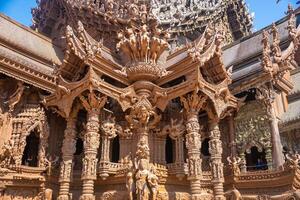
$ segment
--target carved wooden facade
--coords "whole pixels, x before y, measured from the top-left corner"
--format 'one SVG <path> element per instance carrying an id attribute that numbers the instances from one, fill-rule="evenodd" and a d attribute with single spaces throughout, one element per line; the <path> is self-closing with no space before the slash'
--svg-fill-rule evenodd
<path id="1" fill-rule="evenodd" d="M 286 96 L 293 86 L 289 76 L 290 72 L 295 66 L 294 57 L 297 52 L 300 35 L 300 28 L 296 29 L 295 13 L 290 9 L 287 31 L 290 37 L 287 48 L 281 48 L 279 33 L 275 24 L 261 35 L 261 58 L 256 78 L 237 87 L 236 71 L 225 63 L 229 61 L 223 53 L 230 52 L 224 44 L 249 33 L 250 19 L 241 0 L 221 1 L 190 2 L 175 13 L 175 2 L 155 1 L 86 1 L 42 0 L 34 11 L 34 28 L 49 36 L 52 40 L 36 32 L 14 24 L 2 15 L 0 19 L 8 30 L 0 34 L 0 87 L 2 103 L 0 109 L 0 199 L 57 199 L 62 200 L 79 199 L 83 200 L 104 199 L 195 199 L 299 199 L 300 170 L 298 166 L 300 155 L 287 155 L 284 162 L 278 126 L 278 117 Z M 265 154 L 267 170 L 250 171 L 247 160 L 253 146 Z M 21 43 L 18 38 L 10 39 L 6 33 L 18 29 L 17 34 L 28 35 L 33 45 Z M 238 8 L 242 8 L 245 21 L 240 23 L 244 30 L 233 28 Z M 194 25 L 199 32 L 189 26 L 195 16 L 201 15 L 203 9 L 210 13 L 197 18 Z M 185 34 L 185 42 L 175 45 Z M 169 14 L 161 12 L 163 8 L 169 8 Z M 175 22 L 170 21 L 172 14 L 176 18 Z M 54 27 L 49 27 L 53 18 Z"/>

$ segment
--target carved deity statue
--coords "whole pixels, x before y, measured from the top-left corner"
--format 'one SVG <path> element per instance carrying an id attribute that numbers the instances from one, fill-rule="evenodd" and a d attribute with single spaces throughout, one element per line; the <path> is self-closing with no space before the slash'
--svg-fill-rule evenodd
<path id="1" fill-rule="evenodd" d="M 152 200 L 156 200 L 158 191 L 158 178 L 155 173 L 156 173 L 156 170 L 154 166 L 152 166 L 150 170 L 150 172 L 148 176 L 148 183 L 150 187 L 152 195 Z"/>
<path id="2" fill-rule="evenodd" d="M 139 143 L 137 147 L 137 151 L 136 154 L 139 159 L 149 159 L 150 154 L 150 150 L 145 140 L 146 139 L 142 139 Z"/>
<path id="3" fill-rule="evenodd" d="M 240 173 L 240 167 L 239 167 L 241 163 L 241 158 L 240 158 L 236 156 L 229 156 L 231 157 L 227 157 L 227 160 L 231 168 L 234 175 L 239 175 Z"/>
<path id="4" fill-rule="evenodd" d="M 140 200 L 148 200 L 149 198 L 150 191 L 147 184 L 147 179 L 149 171 L 148 172 L 149 161 L 145 159 L 140 159 L 138 163 L 138 168 L 137 172 L 135 176 L 136 182 L 136 191 L 137 199 Z"/>
<path id="5" fill-rule="evenodd" d="M 11 139 L 4 143 L 4 144 L 2 148 L 2 151 L 0 155 L 0 167 L 8 167 L 11 163 L 12 158 L 13 160 L 13 154 L 14 140 Z"/>

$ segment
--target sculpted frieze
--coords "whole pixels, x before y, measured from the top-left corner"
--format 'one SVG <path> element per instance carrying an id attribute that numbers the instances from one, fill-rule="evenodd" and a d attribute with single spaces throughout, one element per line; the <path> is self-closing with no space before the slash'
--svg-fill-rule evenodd
<path id="1" fill-rule="evenodd" d="M 267 113 L 265 106 L 258 101 L 252 101 L 245 105 L 241 108 L 236 119 L 236 142 L 237 146 L 240 151 L 244 151 L 249 149 L 253 146 L 257 146 L 259 149 L 266 148 L 270 148 L 272 144 L 271 140 L 270 119 Z"/>

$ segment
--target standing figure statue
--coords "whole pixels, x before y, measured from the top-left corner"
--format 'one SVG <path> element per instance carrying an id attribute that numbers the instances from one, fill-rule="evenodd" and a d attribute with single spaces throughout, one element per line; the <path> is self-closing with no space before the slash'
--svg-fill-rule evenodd
<path id="1" fill-rule="evenodd" d="M 133 174 L 132 170 L 130 170 L 127 172 L 126 179 L 126 186 L 128 193 L 128 200 L 133 200 L 133 191 L 134 185 Z"/>
<path id="2" fill-rule="evenodd" d="M 139 160 L 140 159 L 149 159 L 150 155 L 150 150 L 145 140 L 146 139 L 142 139 L 139 143 L 137 147 L 137 150 L 136 154 Z"/>
<path id="3" fill-rule="evenodd" d="M 150 173 L 148 175 L 148 183 L 150 187 L 152 194 L 152 200 L 156 200 L 157 199 L 158 187 L 158 177 L 156 175 L 156 170 L 154 166 L 152 166 L 150 170 Z"/>
<path id="4" fill-rule="evenodd" d="M 147 180 L 149 171 L 148 169 L 149 161 L 145 159 L 140 159 L 138 163 L 138 168 L 137 172 L 135 176 L 136 180 L 136 190 L 137 200 L 149 200 L 149 194 L 150 192 L 147 184 Z"/>

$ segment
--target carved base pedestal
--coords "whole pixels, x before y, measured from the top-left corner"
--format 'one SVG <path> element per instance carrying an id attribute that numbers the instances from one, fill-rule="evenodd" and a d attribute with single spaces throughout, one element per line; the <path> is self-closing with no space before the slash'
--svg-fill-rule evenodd
<path id="1" fill-rule="evenodd" d="M 69 182 L 63 182 L 65 183 L 61 183 L 59 193 L 59 195 L 57 199 L 60 200 L 70 200 L 72 199 L 70 194 L 69 193 L 69 188 L 70 188 L 69 186 Z"/>
<path id="2" fill-rule="evenodd" d="M 194 194 L 196 195 L 191 195 L 191 200 L 212 200 L 213 199 L 211 195 L 205 194 Z"/>
<path id="3" fill-rule="evenodd" d="M 94 181 L 92 180 L 84 180 L 83 183 L 83 188 L 82 192 L 83 191 L 81 196 L 80 199 L 81 200 L 95 200 L 94 189 Z"/>
<path id="4" fill-rule="evenodd" d="M 82 196 L 81 194 L 80 200 L 95 200 L 95 195 L 87 194 L 83 194 Z"/>
<path id="5" fill-rule="evenodd" d="M 224 197 L 224 192 L 223 183 L 214 183 L 214 195 L 215 195 L 214 199 L 217 200 L 226 200 L 225 195 Z"/>
<path id="6" fill-rule="evenodd" d="M 71 200 L 72 199 L 70 194 L 66 195 L 59 195 L 57 198 L 57 200 Z"/>
<path id="7" fill-rule="evenodd" d="M 200 179 L 196 180 L 192 180 L 190 181 L 191 191 L 192 197 L 195 196 L 197 196 L 201 194 L 201 183 Z"/>

